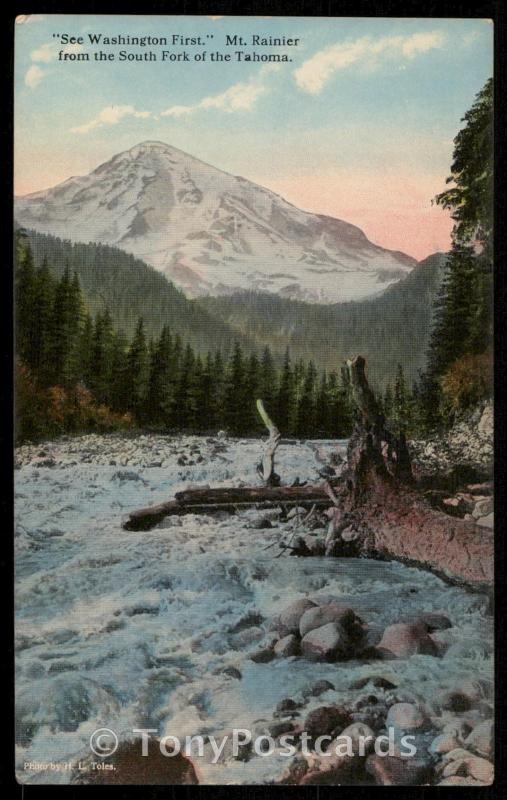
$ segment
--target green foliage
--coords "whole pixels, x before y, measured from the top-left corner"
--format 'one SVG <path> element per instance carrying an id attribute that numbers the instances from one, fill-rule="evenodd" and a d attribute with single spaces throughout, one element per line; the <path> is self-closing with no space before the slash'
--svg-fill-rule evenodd
<path id="1" fill-rule="evenodd" d="M 269 345 L 276 363 L 282 365 L 286 349 L 290 349 L 294 367 L 301 359 L 305 362 L 312 360 L 319 370 L 326 369 L 329 373 L 347 358 L 359 353 L 368 359 L 370 383 L 383 391 L 390 376 L 394 374 L 398 362 L 403 364 L 407 381 L 412 382 L 425 365 L 434 299 L 438 293 L 446 260 L 445 254 L 435 254 L 419 264 L 406 278 L 391 286 L 379 296 L 364 301 L 330 305 L 317 305 L 254 292 L 244 292 L 225 297 L 206 297 L 194 302 L 204 308 L 216 319 L 224 320 L 234 331 L 259 348 Z"/>
<path id="2" fill-rule="evenodd" d="M 75 243 L 28 229 L 24 234 L 32 252 L 34 266 L 39 266 L 46 260 L 54 277 L 60 279 L 67 265 L 71 274 L 77 274 L 87 308 L 93 317 L 109 308 L 114 327 L 130 338 L 134 333 L 139 317 L 143 317 L 146 337 L 159 337 L 163 327 L 167 324 L 197 351 L 204 355 L 210 350 L 220 349 L 224 354 L 229 354 L 234 340 L 239 340 L 245 350 L 249 346 L 240 333 L 235 332 L 223 321 L 213 317 L 197 303 L 189 300 L 162 274 L 139 259 L 117 248 L 95 243 Z"/>
<path id="3" fill-rule="evenodd" d="M 204 359 L 165 324 L 158 336 L 148 341 L 143 317 L 139 318 L 130 341 L 115 325 L 107 307 L 93 316 L 83 303 L 79 281 L 66 267 L 58 279 L 47 263 L 35 270 L 26 238 L 19 237 L 16 273 L 16 291 L 20 312 L 17 317 L 17 433 L 20 440 L 85 430 L 110 430 L 137 425 L 165 431 L 186 431 L 200 433 L 226 428 L 231 435 L 260 435 L 265 431 L 255 408 L 255 400 L 262 397 L 284 435 L 317 436 L 348 435 L 353 421 L 347 407 L 345 389 L 340 383 L 335 372 L 319 377 L 315 365 L 300 360 L 293 370 L 288 350 L 283 365 L 279 370 L 269 347 L 264 347 L 260 360 L 255 352 L 245 355 L 240 341 L 236 341 L 228 359 L 219 351 L 207 353 Z M 34 318 L 37 322 L 37 337 L 32 327 Z"/>
<path id="4" fill-rule="evenodd" d="M 466 124 L 456 137 L 451 174 L 446 181 L 455 185 L 436 197 L 436 202 L 451 211 L 454 220 L 453 243 L 439 299 L 436 305 L 428 355 L 427 368 L 420 381 L 417 396 L 422 423 L 426 428 L 437 427 L 451 419 L 449 411 L 467 407 L 473 398 L 492 391 L 492 381 L 479 372 L 489 364 L 492 370 L 491 359 L 479 357 L 490 349 L 492 338 L 493 168 L 493 83 L 490 79 L 476 97 L 475 103 L 462 119 Z M 466 379 L 464 371 L 468 367 L 471 371 L 470 379 Z"/>
<path id="5" fill-rule="evenodd" d="M 456 245 L 478 244 L 483 249 L 491 251 L 493 223 L 493 80 L 489 79 L 477 95 L 474 103 L 461 120 L 466 123 L 454 139 L 454 149 L 451 173 L 446 182 L 455 185 L 435 197 L 436 203 L 451 211 L 455 222 L 453 234 Z"/>
<path id="6" fill-rule="evenodd" d="M 490 397 L 492 392 L 493 361 L 491 350 L 479 355 L 468 354 L 455 361 L 443 377 L 441 382 L 443 397 L 453 412 L 472 407 L 482 400 Z"/>

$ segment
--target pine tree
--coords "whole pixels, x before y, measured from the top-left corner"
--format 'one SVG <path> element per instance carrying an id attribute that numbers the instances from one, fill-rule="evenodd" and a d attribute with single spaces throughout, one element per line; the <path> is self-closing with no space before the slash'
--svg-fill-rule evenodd
<path id="1" fill-rule="evenodd" d="M 406 431 L 410 424 L 410 398 L 404 376 L 402 364 L 398 364 L 397 369 L 393 396 L 391 418 L 401 430 Z"/>
<path id="2" fill-rule="evenodd" d="M 428 352 L 426 373 L 421 376 L 417 395 L 420 405 L 419 414 L 426 424 L 446 420 L 441 381 L 456 362 L 465 355 L 484 353 L 492 342 L 493 189 L 493 83 L 491 78 L 479 93 L 472 107 L 461 120 L 466 123 L 456 136 L 451 173 L 446 182 L 454 185 L 436 197 L 435 202 L 450 211 L 454 222 L 452 237 L 453 244 L 440 297 L 435 310 L 433 327 Z"/>
<path id="3" fill-rule="evenodd" d="M 111 405 L 114 411 L 121 412 L 129 411 L 129 398 L 130 384 L 128 353 L 128 341 L 122 331 L 119 331 L 114 334 L 112 352 L 111 389 Z"/>
<path id="4" fill-rule="evenodd" d="M 138 422 L 144 422 L 146 417 L 145 408 L 145 404 L 148 386 L 149 372 L 148 351 L 144 327 L 144 322 L 141 316 L 138 321 L 134 335 L 127 354 L 126 382 L 127 384 L 126 409 L 134 414 Z"/>
<path id="5" fill-rule="evenodd" d="M 61 385 L 66 388 L 72 387 L 77 381 L 80 370 L 79 356 L 80 352 L 80 335 L 83 306 L 79 282 L 76 275 L 71 279 L 68 265 L 55 289 L 50 329 L 48 333 L 48 385 Z"/>
<path id="6" fill-rule="evenodd" d="M 317 375 L 315 367 L 311 360 L 307 366 L 305 372 L 300 396 L 297 405 L 297 411 L 296 434 L 302 437 L 310 437 L 315 429 L 315 386 Z"/>
<path id="7" fill-rule="evenodd" d="M 111 316 L 108 308 L 103 314 L 98 314 L 95 321 L 92 338 L 92 368 L 89 380 L 89 385 L 98 403 L 109 405 L 111 401 L 112 384 L 114 334 Z"/>
<path id="8" fill-rule="evenodd" d="M 191 344 L 187 344 L 182 355 L 174 397 L 173 410 L 174 419 L 178 430 L 184 430 L 189 428 L 192 418 L 192 411 L 191 394 L 193 386 L 193 382 L 195 363 L 195 355 L 190 345 Z"/>
<path id="9" fill-rule="evenodd" d="M 25 231 L 17 231 L 15 239 L 16 266 L 15 277 L 15 312 L 16 334 L 16 351 L 21 360 L 29 367 L 33 367 L 39 334 L 34 326 L 34 313 L 36 290 L 36 276 L 32 252 L 28 244 Z"/>
<path id="10" fill-rule="evenodd" d="M 242 350 L 239 342 L 236 341 L 233 352 L 227 367 L 224 390 L 224 420 L 226 428 L 231 435 L 235 436 L 239 436 L 243 434 L 245 430 L 245 408 L 247 401 L 245 390 L 246 378 L 246 373 Z"/>
<path id="11" fill-rule="evenodd" d="M 294 415 L 294 379 L 292 371 L 289 348 L 287 348 L 285 353 L 284 360 L 278 387 L 276 420 L 280 431 L 287 436 L 292 434 Z"/>
<path id="12" fill-rule="evenodd" d="M 328 391 L 330 408 L 329 415 L 329 435 L 333 438 L 344 438 L 350 436 L 353 425 L 353 419 L 352 406 L 348 384 L 338 379 L 338 374 L 334 371 L 330 373 L 328 381 Z M 348 372 L 345 373 L 348 381 Z"/>
<path id="13" fill-rule="evenodd" d="M 272 415 L 276 412 L 277 384 L 277 375 L 270 347 L 266 346 L 263 351 L 261 359 L 260 382 L 260 396 L 268 413 Z"/>
<path id="14" fill-rule="evenodd" d="M 40 378 L 46 375 L 48 370 L 48 350 L 51 325 L 51 316 L 54 299 L 55 283 L 45 258 L 42 265 L 36 272 L 34 286 L 34 302 L 31 325 L 34 332 L 32 336 L 33 345 L 31 355 L 33 372 Z"/>
<path id="15" fill-rule="evenodd" d="M 259 417 L 256 407 L 256 400 L 260 397 L 261 389 L 261 366 L 258 358 L 256 354 L 252 353 L 247 363 L 245 378 L 245 401 L 244 413 L 245 417 L 243 431 L 248 434 L 261 433 L 263 429 L 263 424 Z"/>
<path id="16" fill-rule="evenodd" d="M 393 401 L 394 403 L 393 391 L 390 383 L 388 383 L 386 387 L 382 403 L 384 415 L 387 419 L 391 419 L 393 411 Z"/>
<path id="17" fill-rule="evenodd" d="M 92 385 L 94 368 L 93 357 L 94 322 L 90 313 L 86 312 L 84 316 L 79 337 L 78 345 L 80 368 L 80 379 L 86 387 L 90 389 Z"/>
<path id="18" fill-rule="evenodd" d="M 147 401 L 147 413 L 150 424 L 161 425 L 167 428 L 171 428 L 173 424 L 173 412 L 176 378 L 174 366 L 175 356 L 173 345 L 173 339 L 169 327 L 165 325 L 157 342 L 154 347 L 151 359 L 149 385 Z"/>
<path id="19" fill-rule="evenodd" d="M 328 379 L 326 371 L 323 371 L 316 397 L 315 406 L 315 428 L 314 435 L 323 438 L 329 435 L 330 423 L 330 403 Z"/>

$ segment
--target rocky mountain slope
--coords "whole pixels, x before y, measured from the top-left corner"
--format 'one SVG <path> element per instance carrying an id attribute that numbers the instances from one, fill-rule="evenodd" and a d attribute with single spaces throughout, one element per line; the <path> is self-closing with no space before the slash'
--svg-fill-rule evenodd
<path id="1" fill-rule="evenodd" d="M 375 295 L 410 272 L 417 262 L 403 253 L 387 250 L 372 243 L 358 227 L 331 217 L 304 212 L 274 193 L 243 178 L 225 173 L 175 148 L 160 142 L 145 142 L 115 156 L 85 176 L 71 178 L 53 188 L 16 198 L 15 213 L 18 224 L 74 241 L 90 241 L 114 245 L 140 258 L 165 274 L 190 297 L 226 294 L 239 290 L 264 291 L 288 298 L 328 303 L 349 301 Z"/>

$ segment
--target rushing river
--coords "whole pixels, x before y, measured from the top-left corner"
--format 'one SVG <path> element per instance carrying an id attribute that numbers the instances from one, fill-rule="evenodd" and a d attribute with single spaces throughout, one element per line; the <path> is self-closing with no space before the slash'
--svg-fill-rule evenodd
<path id="1" fill-rule="evenodd" d="M 89 436 L 20 450 L 16 481 L 16 563 L 17 769 L 21 781 L 36 783 L 68 782 L 69 772 L 48 773 L 24 768 L 26 762 L 69 762 L 88 754 L 90 734 L 102 726 L 126 736 L 135 728 L 154 728 L 160 735 L 213 734 L 249 725 L 271 714 L 280 698 L 297 696 L 310 682 L 326 677 L 336 688 L 326 696 L 330 703 L 351 697 L 351 681 L 372 671 L 367 661 L 317 665 L 297 657 L 256 664 L 247 655 L 265 633 L 260 624 L 235 633 L 233 627 L 250 611 L 267 619 L 296 598 L 333 596 L 353 607 L 374 631 L 417 611 L 444 612 L 454 625 L 442 633 L 448 649 L 442 658 L 423 655 L 382 663 L 382 674 L 394 676 L 404 694 L 427 703 L 441 690 L 478 681 L 486 702 L 491 700 L 492 664 L 492 627 L 483 598 L 449 586 L 433 575 L 395 563 L 353 559 L 293 558 L 267 546 L 282 535 L 277 528 L 255 529 L 249 526 L 258 512 L 168 518 L 151 532 L 125 532 L 120 522 L 131 509 L 163 501 L 190 483 L 230 486 L 259 482 L 254 469 L 263 449 L 260 441 L 194 438 Z M 277 778 L 287 761 L 275 755 L 244 762 L 232 759 L 198 765 L 201 781 L 209 783 L 261 783 Z M 284 482 L 315 479 L 318 466 L 315 442 L 279 446 L 276 466 Z M 222 671 L 229 666 L 241 671 L 241 680 Z M 321 455 L 337 444 L 319 443 Z"/>

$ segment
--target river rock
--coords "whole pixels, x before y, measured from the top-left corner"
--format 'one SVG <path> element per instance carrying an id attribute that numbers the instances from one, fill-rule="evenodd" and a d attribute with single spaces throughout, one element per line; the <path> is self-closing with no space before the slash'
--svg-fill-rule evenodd
<path id="1" fill-rule="evenodd" d="M 445 614 L 433 612 L 419 612 L 404 617 L 400 622 L 413 623 L 420 623 L 421 625 L 425 625 L 428 632 L 432 633 L 436 631 L 445 630 L 453 627 L 453 625 L 449 618 Z"/>
<path id="2" fill-rule="evenodd" d="M 474 755 L 462 748 L 451 751 L 445 755 L 441 766 L 443 779 L 455 775 L 467 775 L 486 784 L 492 783 L 494 776 L 494 768 L 492 763 L 488 760 L 479 756 Z"/>
<path id="3" fill-rule="evenodd" d="M 284 698 L 278 702 L 274 714 L 276 717 L 294 713 L 297 709 L 301 708 L 301 703 L 297 702 L 293 698 L 287 697 L 289 698 Z"/>
<path id="4" fill-rule="evenodd" d="M 334 690 L 335 686 L 329 681 L 325 679 L 322 679 L 317 681 L 309 687 L 304 688 L 302 693 L 304 697 L 308 697 L 313 696 L 317 697 L 329 690 Z"/>
<path id="5" fill-rule="evenodd" d="M 405 658 L 415 654 L 438 655 L 438 650 L 435 643 L 428 634 L 426 625 L 419 623 L 397 623 L 387 627 L 378 646 L 379 651 L 386 651 L 397 657 Z"/>
<path id="6" fill-rule="evenodd" d="M 79 761 L 79 767 L 75 764 L 72 775 L 71 782 L 75 784 L 99 784 L 142 785 L 146 786 L 161 785 L 197 785 L 199 781 L 191 760 L 180 753 L 169 757 L 165 756 L 160 750 L 159 742 L 151 739 L 147 756 L 142 755 L 138 740 L 122 742 L 112 756 L 108 756 L 107 763 L 113 766 L 109 769 L 93 769 L 93 762 L 97 762 L 97 757 L 93 754 Z"/>
<path id="7" fill-rule="evenodd" d="M 429 749 L 431 753 L 440 754 L 447 753 L 459 747 L 461 742 L 450 733 L 442 733 L 433 739 Z"/>
<path id="8" fill-rule="evenodd" d="M 293 720 L 287 719 L 282 720 L 274 721 L 268 724 L 267 728 L 269 735 L 275 738 L 294 731 L 296 727 L 296 725 Z"/>
<path id="9" fill-rule="evenodd" d="M 272 620 L 272 627 L 279 631 L 280 635 L 283 636 L 290 634 L 299 635 L 299 623 L 302 616 L 307 610 L 316 606 L 315 603 L 307 598 L 303 598 L 295 601 L 289 605 L 276 617 Z"/>
<path id="10" fill-rule="evenodd" d="M 338 706 L 322 706 L 315 709 L 308 714 L 304 722 L 303 729 L 313 738 L 323 735 L 329 735 L 338 730 L 342 730 L 352 723 L 351 716 L 347 710 Z"/>
<path id="11" fill-rule="evenodd" d="M 414 704 L 401 702 L 403 703 L 396 703 L 390 707 L 387 716 L 386 727 L 394 727 L 404 731 L 409 731 L 422 728 L 426 726 L 428 722 L 428 718 L 421 708 Z"/>
<path id="12" fill-rule="evenodd" d="M 360 622 L 354 611 L 350 608 L 332 603 L 327 604 L 308 609 L 302 616 L 299 623 L 299 632 L 302 638 L 310 631 L 323 626 L 331 622 L 339 622 L 345 630 L 350 630 L 355 622 Z"/>
<path id="13" fill-rule="evenodd" d="M 369 684 L 377 688 L 388 690 L 396 688 L 396 684 L 386 677 L 379 675 L 374 675 L 370 676 L 367 676 L 357 679 L 351 683 L 349 688 L 352 690 L 360 690 Z"/>
<path id="14" fill-rule="evenodd" d="M 457 712 L 462 712 L 470 710 L 472 703 L 471 699 L 464 693 L 460 691 L 452 690 L 454 691 L 446 691 L 438 697 L 436 702 L 442 709 Z"/>
<path id="15" fill-rule="evenodd" d="M 328 763 L 327 759 L 323 759 L 321 770 L 314 769 L 306 773 L 299 783 L 303 786 L 320 785 L 336 786 L 353 784 L 354 785 L 365 783 L 364 776 L 363 760 L 352 757 L 344 756 L 340 758 L 333 757 L 332 763 Z"/>
<path id="16" fill-rule="evenodd" d="M 233 666 L 225 667 L 222 671 L 223 674 L 235 679 L 240 680 L 242 679 L 242 674 L 239 669 Z"/>
<path id="17" fill-rule="evenodd" d="M 273 649 L 267 648 L 262 648 L 249 654 L 249 658 L 256 663 L 268 663 L 275 658 L 275 653 Z"/>
<path id="18" fill-rule="evenodd" d="M 375 733 L 371 727 L 361 722 L 353 722 L 348 726 L 338 735 L 333 743 L 333 748 L 338 746 L 342 738 L 346 742 L 351 741 L 353 755 L 360 756 L 368 755 L 374 748 Z"/>
<path id="19" fill-rule="evenodd" d="M 298 655 L 299 651 L 299 639 L 293 634 L 289 634 L 276 642 L 274 649 L 276 656 L 281 657 L 288 657 Z"/>
<path id="20" fill-rule="evenodd" d="M 303 655 L 312 660 L 332 661 L 344 658 L 350 650 L 350 642 L 349 638 L 339 623 L 331 622 L 306 634 L 301 641 L 301 648 Z"/>
<path id="21" fill-rule="evenodd" d="M 476 519 L 487 516 L 493 512 L 494 508 L 494 504 L 493 497 L 490 496 L 477 502 L 472 512 L 472 516 Z"/>
<path id="22" fill-rule="evenodd" d="M 490 759 L 494 753 L 494 723 L 492 719 L 488 719 L 476 726 L 465 740 L 466 747 Z"/>
<path id="23" fill-rule="evenodd" d="M 433 771 L 429 762 L 424 759 L 415 757 L 381 756 L 373 754 L 367 757 L 366 765 L 366 769 L 375 779 L 376 784 L 385 786 L 394 785 L 421 785 L 428 784 L 432 777 Z"/>
<path id="24" fill-rule="evenodd" d="M 280 784 L 287 785 L 298 785 L 309 770 L 309 765 L 307 759 L 301 756 L 295 756 L 287 768 L 283 772 L 280 780 Z"/>

